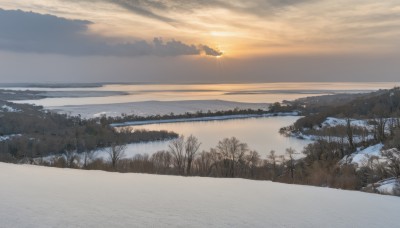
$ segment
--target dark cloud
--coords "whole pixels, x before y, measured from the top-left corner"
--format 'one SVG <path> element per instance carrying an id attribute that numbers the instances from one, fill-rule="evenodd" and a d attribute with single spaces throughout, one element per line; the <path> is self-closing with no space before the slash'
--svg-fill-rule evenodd
<path id="1" fill-rule="evenodd" d="M 211 48 L 205 45 L 189 45 L 179 41 L 173 40 L 164 42 L 161 38 L 155 38 L 153 41 L 149 42 L 143 40 L 121 44 L 109 44 L 108 40 L 102 37 L 96 36 L 88 31 L 88 26 L 93 22 L 81 20 L 71 20 L 50 15 L 46 15 L 30 12 L 25 12 L 18 10 L 4 10 L 0 9 L 0 49 L 9 51 L 18 52 L 48 53 L 69 55 L 86 56 L 90 55 L 113 56 L 141 56 L 145 55 L 168 56 L 191 55 L 199 55 L 202 53 L 209 55 L 220 55 L 218 51 Z"/>
<path id="2" fill-rule="evenodd" d="M 155 8 L 160 9 L 165 9 L 167 8 L 165 4 L 163 2 L 159 1 L 153 1 L 133 0 L 113 0 L 110 2 L 120 5 L 120 6 L 129 10 L 137 14 L 151 18 L 171 23 L 175 22 L 174 21 L 173 19 L 154 13 L 151 9 Z"/>
<path id="3" fill-rule="evenodd" d="M 206 55 L 215 56 L 222 56 L 223 54 L 224 53 L 217 50 L 211 48 L 205 45 L 203 45 L 202 48 L 204 52 Z"/>
<path id="4" fill-rule="evenodd" d="M 276 12 L 289 6 L 297 5 L 303 3 L 315 1 L 316 0 L 254 0 L 250 1 L 234 0 L 194 0 L 196 1 L 188 0 L 80 0 L 78 1 L 97 2 L 106 2 L 118 5 L 134 13 L 139 15 L 173 24 L 179 22 L 169 16 L 169 13 L 174 12 L 192 12 L 195 10 L 211 8 L 221 8 L 236 12 L 251 14 L 259 16 L 268 16 Z M 70 1 L 78 2 L 77 0 L 65 0 L 63 1 Z"/>

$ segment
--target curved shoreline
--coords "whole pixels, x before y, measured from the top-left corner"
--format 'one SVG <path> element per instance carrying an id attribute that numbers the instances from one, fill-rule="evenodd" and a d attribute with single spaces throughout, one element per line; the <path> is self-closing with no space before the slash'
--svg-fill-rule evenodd
<path id="1" fill-rule="evenodd" d="M 144 125 L 172 123 L 190 122 L 207 121 L 229 120 L 236 119 L 257 118 L 267 117 L 284 116 L 297 116 L 300 114 L 297 112 L 288 112 L 286 113 L 275 113 L 259 114 L 237 115 L 214 116 L 207 117 L 185 118 L 174 119 L 154 120 L 136 121 L 132 121 L 120 123 L 116 123 L 110 124 L 110 126 L 115 127 L 139 126 Z"/>

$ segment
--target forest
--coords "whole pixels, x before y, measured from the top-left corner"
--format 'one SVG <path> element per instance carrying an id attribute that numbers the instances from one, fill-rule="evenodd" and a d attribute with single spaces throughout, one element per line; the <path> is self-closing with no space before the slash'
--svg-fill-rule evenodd
<path id="1" fill-rule="evenodd" d="M 113 144 L 122 144 L 153 141 L 174 139 L 179 136 L 176 133 L 163 131 L 147 131 L 143 130 L 133 131 L 118 131 L 106 124 L 103 124 L 95 119 L 84 120 L 78 116 L 69 116 L 45 110 L 39 106 L 34 106 L 26 104 L 16 104 L 4 101 L 0 101 L 0 136 L 4 140 L 0 140 L 0 161 L 17 162 L 24 160 L 30 161 L 35 158 L 58 154 L 64 154 L 73 151 L 80 153 L 84 151 L 91 151 L 107 147 Z"/>

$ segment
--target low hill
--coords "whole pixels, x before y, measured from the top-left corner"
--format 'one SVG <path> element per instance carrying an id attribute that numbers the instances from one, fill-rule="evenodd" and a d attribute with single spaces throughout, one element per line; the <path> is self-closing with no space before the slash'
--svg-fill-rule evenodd
<path id="1" fill-rule="evenodd" d="M 395 87 L 395 88 L 387 90 L 379 90 L 374 92 L 362 94 L 332 95 L 313 97 L 299 99 L 289 103 L 290 109 L 298 109 L 304 117 L 300 119 L 295 123 L 295 127 L 299 129 L 302 128 L 311 128 L 319 125 L 328 117 L 350 118 L 361 119 L 398 117 L 400 114 L 400 88 Z"/>

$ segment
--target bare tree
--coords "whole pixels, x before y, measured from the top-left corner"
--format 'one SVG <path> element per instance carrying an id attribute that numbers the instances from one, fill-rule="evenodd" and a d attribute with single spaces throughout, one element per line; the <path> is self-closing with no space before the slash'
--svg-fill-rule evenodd
<path id="1" fill-rule="evenodd" d="M 247 168 L 248 167 L 250 171 L 250 177 L 253 178 L 255 177 L 255 171 L 258 166 L 260 163 L 260 156 L 258 152 L 256 151 L 250 151 L 248 155 L 244 156 L 246 157 Z"/>
<path id="2" fill-rule="evenodd" d="M 121 159 L 125 157 L 126 144 L 122 144 L 112 143 L 111 145 L 106 151 L 109 157 L 109 159 L 111 162 L 111 163 L 113 170 L 117 170 L 118 163 Z"/>
<path id="3" fill-rule="evenodd" d="M 208 153 L 211 161 L 211 164 L 208 171 L 207 176 L 210 176 L 213 172 L 214 170 L 214 176 L 220 176 L 222 175 L 222 171 L 221 164 L 223 160 L 221 153 L 219 153 L 217 149 L 213 148 L 212 147 Z"/>
<path id="4" fill-rule="evenodd" d="M 289 169 L 292 180 L 293 182 L 294 180 L 294 169 L 295 171 L 294 154 L 296 153 L 294 149 L 292 148 L 288 148 L 286 149 L 286 153 L 287 155 L 289 160 L 288 161 L 288 169 Z"/>
<path id="5" fill-rule="evenodd" d="M 185 154 L 187 161 L 186 170 L 186 174 L 189 175 L 190 175 L 191 171 L 192 163 L 194 159 L 196 154 L 198 151 L 201 144 L 195 136 L 191 135 L 187 138 L 187 139 L 185 143 Z"/>
<path id="6" fill-rule="evenodd" d="M 169 150 L 172 155 L 172 158 L 174 166 L 177 170 L 179 175 L 183 175 L 184 173 L 185 168 L 186 156 L 184 149 L 185 145 L 185 141 L 184 136 L 180 136 L 180 137 L 171 141 L 169 145 Z"/>
<path id="7" fill-rule="evenodd" d="M 351 120 L 350 118 L 346 118 L 346 131 L 349 145 L 352 151 L 355 147 L 353 141 L 353 128 L 351 124 Z"/>
<path id="8" fill-rule="evenodd" d="M 395 134 L 395 131 L 398 126 L 397 127 L 398 119 L 399 118 L 392 117 L 388 119 L 388 123 L 387 125 L 389 129 L 390 135 L 392 138 Z"/>
<path id="9" fill-rule="evenodd" d="M 400 176 L 400 150 L 399 150 L 395 148 L 391 149 L 382 151 L 382 155 L 387 159 L 386 171 L 387 169 L 388 173 L 394 177 L 399 178 Z"/>
<path id="10" fill-rule="evenodd" d="M 213 163 L 213 158 L 211 153 L 206 151 L 202 151 L 197 157 L 194 162 L 195 165 L 199 174 L 203 176 L 208 175 L 209 175 L 211 167 L 212 167 Z"/>
<path id="11" fill-rule="evenodd" d="M 277 166 L 279 167 L 279 172 L 278 174 L 280 175 L 276 175 L 277 177 L 283 175 L 284 169 L 285 171 L 286 160 L 285 155 L 280 155 L 278 156 L 279 160 L 279 164 L 281 164 L 281 167 Z"/>
<path id="12" fill-rule="evenodd" d="M 382 142 L 386 139 L 385 130 L 387 122 L 387 119 L 382 117 L 377 117 L 379 118 L 375 118 L 377 132 L 378 136 L 378 140 Z"/>
<path id="13" fill-rule="evenodd" d="M 275 151 L 273 150 L 271 150 L 269 155 L 267 157 L 270 162 L 272 165 L 272 175 L 271 179 L 274 180 L 276 176 L 276 162 L 277 156 L 275 155 Z"/>
<path id="14" fill-rule="evenodd" d="M 93 150 L 87 150 L 83 152 L 83 168 L 87 169 L 86 168 L 88 167 L 89 163 L 93 161 L 95 156 L 95 151 Z"/>
<path id="15" fill-rule="evenodd" d="M 369 131 L 365 126 L 361 128 L 361 136 L 363 144 L 366 144 L 367 141 L 369 136 Z"/>
<path id="16" fill-rule="evenodd" d="M 77 154 L 76 150 L 66 150 L 63 155 L 64 158 L 66 163 L 66 167 L 71 168 L 73 168 L 76 162 L 78 162 L 79 158 L 78 154 Z"/>
<path id="17" fill-rule="evenodd" d="M 171 164 L 172 158 L 172 156 L 170 152 L 166 151 L 159 151 L 157 152 L 151 156 L 151 160 L 153 163 L 155 167 L 156 171 L 156 173 L 166 173 L 167 169 L 169 169 Z"/>
<path id="18" fill-rule="evenodd" d="M 400 149 L 400 128 L 396 128 L 398 129 L 395 129 L 393 135 L 389 141 L 385 142 L 385 145 L 389 148 L 395 148 Z"/>
<path id="19" fill-rule="evenodd" d="M 382 104 L 378 103 L 371 111 L 373 114 L 374 112 L 372 123 L 374 126 L 374 133 L 375 139 L 381 142 L 384 142 L 386 138 L 386 136 L 385 131 L 388 120 L 389 114 L 386 109 Z"/>
<path id="20" fill-rule="evenodd" d="M 217 150 L 221 155 L 224 162 L 226 176 L 235 177 L 236 173 L 236 168 L 238 164 L 243 162 L 244 160 L 245 153 L 248 151 L 248 147 L 246 143 L 241 143 L 237 138 L 233 137 L 231 138 L 226 138 L 219 142 L 217 146 Z"/>

